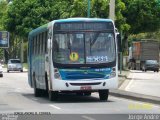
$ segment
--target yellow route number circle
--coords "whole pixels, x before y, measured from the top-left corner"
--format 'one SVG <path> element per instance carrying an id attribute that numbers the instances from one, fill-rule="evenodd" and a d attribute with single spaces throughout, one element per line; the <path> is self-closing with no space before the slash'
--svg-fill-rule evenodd
<path id="1" fill-rule="evenodd" d="M 74 52 L 72 52 L 69 57 L 71 61 L 75 62 L 76 61 L 80 58 L 79 57 L 78 53 Z"/>

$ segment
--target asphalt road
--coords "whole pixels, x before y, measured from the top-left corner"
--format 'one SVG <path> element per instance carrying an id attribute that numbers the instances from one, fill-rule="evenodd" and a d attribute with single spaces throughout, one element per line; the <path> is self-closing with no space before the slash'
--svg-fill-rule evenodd
<path id="1" fill-rule="evenodd" d="M 144 113 L 160 113 L 160 106 L 152 104 L 136 101 L 120 98 L 109 96 L 109 100 L 107 102 L 103 101 L 99 101 L 99 98 L 97 93 L 93 93 L 92 96 L 82 96 L 84 97 L 73 95 L 75 94 L 61 94 L 59 100 L 55 102 L 53 102 L 49 101 L 47 96 L 43 97 L 34 97 L 33 90 L 28 84 L 27 77 L 27 72 L 19 73 L 21 72 L 14 72 L 6 73 L 5 71 L 7 70 L 4 70 L 4 78 L 0 78 L 0 113 L 6 113 L 27 112 L 47 112 L 55 114 L 93 114 L 91 115 L 93 116 L 96 114 L 126 114 L 139 113 L 137 114 Z M 92 119 L 90 119 L 90 117 L 84 115 L 83 118 L 86 119 L 95 120 L 98 118 Z"/>
<path id="2" fill-rule="evenodd" d="M 139 93 L 141 94 L 153 96 L 160 97 L 160 72 L 146 71 L 148 72 L 139 71 L 135 70 L 131 70 L 131 71 L 128 77 L 128 81 L 127 79 L 125 82 L 129 81 L 127 82 L 130 84 L 127 84 L 127 86 L 125 88 L 126 91 L 134 92 L 135 93 Z"/>

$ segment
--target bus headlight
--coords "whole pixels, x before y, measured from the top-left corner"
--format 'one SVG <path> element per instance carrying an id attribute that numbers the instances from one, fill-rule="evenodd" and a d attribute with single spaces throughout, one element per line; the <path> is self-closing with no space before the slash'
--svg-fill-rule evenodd
<path id="1" fill-rule="evenodd" d="M 60 79 L 61 81 L 61 77 L 57 68 L 54 68 L 54 78 L 56 79 Z"/>
<path id="2" fill-rule="evenodd" d="M 111 72 L 109 76 L 109 78 L 112 78 L 116 76 L 116 69 L 113 67 Z"/>

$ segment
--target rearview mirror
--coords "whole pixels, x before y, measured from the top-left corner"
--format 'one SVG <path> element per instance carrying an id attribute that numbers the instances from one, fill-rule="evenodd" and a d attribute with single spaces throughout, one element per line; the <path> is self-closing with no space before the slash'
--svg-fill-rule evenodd
<path id="1" fill-rule="evenodd" d="M 117 34 L 116 37 L 117 40 L 118 52 L 122 52 L 121 41 L 121 36 L 118 32 Z"/>

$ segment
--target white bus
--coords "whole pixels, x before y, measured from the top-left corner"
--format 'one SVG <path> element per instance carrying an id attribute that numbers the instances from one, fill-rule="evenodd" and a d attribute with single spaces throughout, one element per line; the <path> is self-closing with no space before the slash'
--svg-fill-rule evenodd
<path id="1" fill-rule="evenodd" d="M 29 71 L 28 69 L 29 82 L 30 86 L 34 89 L 34 93 L 36 97 L 41 96 L 42 91 L 47 91 L 48 96 L 51 101 L 58 99 L 59 93 L 64 92 L 73 92 L 79 95 L 91 95 L 92 92 L 98 92 L 100 100 L 107 100 L 109 93 L 109 89 L 117 88 L 118 84 L 118 65 L 117 67 L 118 60 L 118 56 L 116 35 L 117 35 L 113 21 L 109 19 L 87 18 L 70 18 L 57 20 L 52 21 L 45 25 L 33 30 L 29 34 L 28 57 Z"/>

